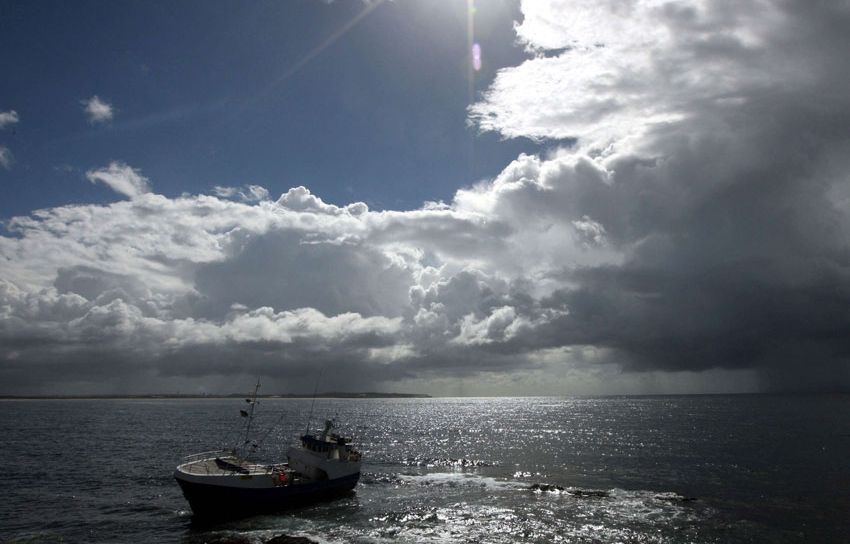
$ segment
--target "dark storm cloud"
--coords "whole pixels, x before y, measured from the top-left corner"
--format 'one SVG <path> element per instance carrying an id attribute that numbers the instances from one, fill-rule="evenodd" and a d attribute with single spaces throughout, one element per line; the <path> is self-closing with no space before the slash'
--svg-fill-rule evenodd
<path id="1" fill-rule="evenodd" d="M 241 202 L 201 195 L 170 198 L 146 192 L 106 206 L 62 206 L 9 221 L 10 237 L 0 237 L 0 391 L 54 391 L 74 382 L 129 392 L 205 382 L 230 391 L 237 377 L 260 375 L 282 391 L 307 391 L 322 368 L 329 388 L 362 389 L 463 378 L 501 379 L 506 392 L 537 393 L 509 389 L 512 381 L 536 372 L 557 391 L 577 375 L 592 382 L 600 368 L 647 374 L 713 373 L 712 383 L 757 371 L 765 388 L 850 388 L 850 94 L 850 33 L 850 5 L 846 2 L 622 2 L 525 2 L 518 36 L 538 55 L 517 67 L 503 70 L 470 115 L 483 129 L 552 142 L 553 148 L 543 157 L 520 156 L 493 179 L 458 191 L 451 203 L 428 203 L 419 210 L 375 212 L 362 203 L 334 207 L 299 186 L 272 202 L 259 187 Z M 128 167 L 114 173 L 117 186 L 142 173 Z M 217 194 L 235 196 L 238 190 L 218 187 Z"/>
<path id="2" fill-rule="evenodd" d="M 622 262 L 565 268 L 561 279 L 573 284 L 551 294 L 546 303 L 570 312 L 549 324 L 542 345 L 588 344 L 610 348 L 608 359 L 630 370 L 702 370 L 712 368 L 759 368 L 772 386 L 850 387 L 850 345 L 845 334 L 850 324 L 850 252 L 848 245 L 848 195 L 850 191 L 850 99 L 842 90 L 850 80 L 845 58 L 850 51 L 850 3 L 820 2 L 803 6 L 792 2 L 741 3 L 695 2 L 634 9 L 635 28 L 653 18 L 664 28 L 644 53 L 623 52 L 636 63 L 627 69 L 612 62 L 604 80 L 594 80 L 601 94 L 625 93 L 615 112 L 603 107 L 592 124 L 565 114 L 569 122 L 553 121 L 553 112 L 517 112 L 508 106 L 523 100 L 523 84 L 504 78 L 474 113 L 486 127 L 510 136 L 563 137 L 571 125 L 596 133 L 584 146 L 609 145 L 603 169 L 610 174 L 605 183 L 578 183 L 572 172 L 549 179 L 550 195 L 537 197 L 536 209 L 586 215 L 603 225 L 607 241 L 622 252 Z M 597 78 L 599 73 L 582 74 L 581 53 L 563 52 L 564 64 L 542 68 L 537 74 L 543 83 L 557 70 L 575 77 L 564 84 L 582 86 L 584 77 Z M 662 122 L 640 118 L 648 106 L 655 114 L 674 114 Z M 566 39 L 595 31 L 562 27 Z M 554 108 L 567 112 L 577 104 L 566 100 Z M 549 83 L 542 92 L 554 93 L 560 83 Z M 587 57 L 605 61 L 605 55 L 590 51 Z"/>
<path id="3" fill-rule="evenodd" d="M 321 240 L 315 241 L 291 232 L 278 232 L 248 239 L 234 259 L 203 265 L 195 273 L 195 287 L 199 295 L 195 315 L 221 316 L 235 303 L 251 308 L 268 306 L 281 310 L 313 307 L 329 316 L 352 311 L 365 316 L 382 315 L 392 317 L 398 316 L 407 303 L 407 289 L 411 282 L 410 271 L 392 262 L 382 252 L 354 241 L 338 243 Z M 356 285 L 357 289 L 349 289 L 348 285 Z"/>

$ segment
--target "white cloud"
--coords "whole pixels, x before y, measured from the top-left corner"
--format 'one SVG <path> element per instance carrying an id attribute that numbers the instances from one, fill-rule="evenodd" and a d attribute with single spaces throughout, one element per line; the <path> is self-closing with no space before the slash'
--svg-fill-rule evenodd
<path id="1" fill-rule="evenodd" d="M 86 176 L 92 183 L 101 182 L 107 185 L 115 191 L 131 198 L 134 198 L 150 191 L 148 179 L 141 175 L 139 171 L 120 161 L 112 161 L 107 168 L 86 171 Z"/>
<path id="2" fill-rule="evenodd" d="M 248 185 L 243 188 L 223 186 L 215 186 L 212 191 L 217 197 L 231 199 L 235 198 L 243 202 L 255 202 L 268 199 L 269 195 L 268 190 L 261 186 L 257 185 Z"/>
<path id="3" fill-rule="evenodd" d="M 88 175 L 135 196 L 132 200 L 105 205 L 59 207 L 11 220 L 8 227 L 16 237 L 0 237 L 0 260 L 4 261 L 5 300 L 0 302 L 7 336 L 48 338 L 66 346 L 65 356 L 80 349 L 79 360 L 89 360 L 85 350 L 97 336 L 102 348 L 149 354 L 149 367 L 175 373 L 200 372 L 204 362 L 184 352 L 190 349 L 209 356 L 207 348 L 233 354 L 238 364 L 266 365 L 266 354 L 234 355 L 266 343 L 270 354 L 285 351 L 288 364 L 326 358 L 333 367 L 346 360 L 350 369 L 339 368 L 337 375 L 386 380 L 416 372 L 410 369 L 441 355 L 451 338 L 459 349 L 509 342 L 540 322 L 541 309 L 515 298 L 508 276 L 482 274 L 469 265 L 500 262 L 510 229 L 493 229 L 481 214 L 448 206 L 405 212 L 372 212 L 359 202 L 343 207 L 327 204 L 303 187 L 291 189 L 277 201 L 264 200 L 250 204 L 201 195 L 172 199 L 128 189 L 137 185 L 126 178 L 140 175 L 125 165 L 116 164 Z M 30 349 L 14 349 L 18 361 L 40 350 L 41 340 Z M 490 242 L 477 248 L 474 261 L 463 257 L 463 251 L 488 238 Z M 216 362 L 220 372 L 235 372 L 234 360 Z M 504 322 L 504 307 L 514 314 L 513 324 Z M 380 374 L 372 374 L 371 365 L 383 365 Z M 438 268 L 425 263 L 435 259 L 442 263 Z"/>
<path id="4" fill-rule="evenodd" d="M 811 88 L 825 77 L 831 78 L 824 61 L 835 55 L 820 48 L 815 41 L 788 41 L 786 37 L 811 30 L 799 27 L 800 16 L 774 0 L 762 0 L 731 6 L 726 2 L 643 0 L 630 2 L 562 1 L 523 1 L 523 22 L 517 26 L 517 35 L 530 49 L 541 54 L 517 66 L 501 70 L 481 101 L 470 108 L 471 116 L 483 130 L 497 131 L 505 136 L 544 139 L 578 138 L 581 144 L 601 149 L 627 136 L 638 137 L 656 125 L 674 122 L 709 107 L 753 99 L 754 94 L 777 88 L 816 90 L 826 98 L 825 88 Z M 830 103 L 841 98 L 828 91 Z"/>
<path id="5" fill-rule="evenodd" d="M 846 64 L 848 12 L 837 7 L 771 3 L 548 2 L 523 2 L 524 19 L 516 31 L 536 57 L 502 72 L 471 114 L 486 129 L 545 140 L 576 136 L 579 143 L 541 156 L 521 155 L 493 179 L 457 191 L 452 200 L 405 211 L 373 211 L 360 201 L 343 206 L 328 204 L 304 186 L 291 188 L 274 201 L 259 187 L 215 188 L 215 195 L 169 197 L 148 193 L 148 180 L 123 162 L 87 172 L 91 182 L 103 182 L 131 199 L 104 205 L 59 206 L 7 221 L 8 236 L 0 236 L 0 380 L 10 388 L 71 378 L 143 376 L 142 383 L 192 383 L 258 373 L 293 390 L 309 390 L 317 367 L 327 367 L 328 389 L 404 385 L 436 393 L 577 393 L 576 382 L 590 392 L 651 392 L 645 380 L 682 384 L 696 392 L 702 375 L 711 389 L 735 388 L 738 377 L 774 384 L 847 384 L 850 277 L 846 254 L 850 220 L 847 213 L 848 129 L 840 120 L 850 118 Z"/>
<path id="6" fill-rule="evenodd" d="M 111 104 L 94 95 L 90 98 L 81 102 L 84 106 L 84 112 L 88 115 L 90 123 L 104 123 L 112 120 L 114 115 L 114 109 Z"/>
<path id="7" fill-rule="evenodd" d="M 10 150 L 7 147 L 0 145 L 0 164 L 4 169 L 9 170 L 12 166 L 14 162 L 14 156 Z"/>
<path id="8" fill-rule="evenodd" d="M 4 112 L 0 111 L 0 129 L 6 128 L 8 126 L 13 125 L 19 122 L 19 116 L 15 110 L 11 110 Z"/>
<path id="9" fill-rule="evenodd" d="M 514 335 L 513 331 L 517 328 L 519 319 L 514 308 L 507 306 L 494 309 L 486 318 L 479 319 L 472 313 L 464 317 L 460 325 L 460 333 L 450 341 L 456 343 L 469 345 L 480 344 L 488 344 L 508 340 Z"/>
<path id="10" fill-rule="evenodd" d="M 579 296 L 584 280 L 575 272 L 621 266 L 625 257 L 634 258 L 636 218 L 645 203 L 631 196 L 645 190 L 612 174 L 625 171 L 624 158 L 611 162 L 569 153 L 547 160 L 523 155 L 492 182 L 458 192 L 452 203 L 404 212 L 374 212 L 355 204 L 341 207 L 328 204 L 303 187 L 294 188 L 277 199 L 246 203 L 203 195 L 173 198 L 128 189 L 135 199 L 104 205 L 58 207 L 9 221 L 14 237 L 0 237 L 0 257 L 4 271 L 0 289 L 0 337 L 17 340 L 0 358 L 47 362 L 61 355 L 71 372 L 85 372 L 95 344 L 100 358 L 125 361 L 111 372 L 134 372 L 133 363 L 156 374 L 183 376 L 253 372 L 273 376 L 284 367 L 291 380 L 306 378 L 309 364 L 328 364 L 340 387 L 384 381 L 430 379 L 480 372 L 511 374 L 520 367 L 554 372 L 552 358 L 540 359 L 541 350 L 556 350 L 575 373 L 584 365 L 619 359 L 621 352 L 609 346 L 613 338 L 639 334 L 642 341 L 652 337 L 640 328 L 630 331 L 625 324 L 611 336 L 606 310 L 597 309 L 592 291 Z M 91 176 L 110 185 L 138 187 L 124 178 L 141 175 L 120 163 Z M 601 355 L 592 360 L 558 349 L 596 344 Z M 63 346 L 54 353 L 43 346 Z"/>
<path id="11" fill-rule="evenodd" d="M 604 226 L 585 215 L 579 220 L 573 220 L 571 223 L 575 229 L 577 234 L 586 247 L 591 246 L 602 246 L 605 242 L 605 230 Z"/>

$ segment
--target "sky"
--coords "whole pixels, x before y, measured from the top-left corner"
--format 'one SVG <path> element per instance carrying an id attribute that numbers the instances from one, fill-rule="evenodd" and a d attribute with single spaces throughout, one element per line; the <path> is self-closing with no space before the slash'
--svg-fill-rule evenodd
<path id="1" fill-rule="evenodd" d="M 0 2 L 0 358 L 0 394 L 225 393 L 248 390 L 258 377 L 267 393 L 310 392 L 319 376 L 322 390 L 415 392 L 436 395 L 570 395 L 850 390 L 850 94 L 850 1 L 629 1 L 307 0 L 284 2 Z"/>

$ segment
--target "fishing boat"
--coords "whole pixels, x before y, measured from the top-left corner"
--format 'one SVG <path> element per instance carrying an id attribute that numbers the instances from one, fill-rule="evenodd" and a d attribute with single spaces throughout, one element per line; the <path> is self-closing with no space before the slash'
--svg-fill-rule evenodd
<path id="1" fill-rule="evenodd" d="M 173 474 L 196 517 L 232 517 L 296 507 L 345 494 L 355 487 L 360 477 L 361 455 L 351 444 L 349 439 L 334 432 L 335 420 L 326 420 L 322 432 L 309 432 L 309 419 L 306 432 L 300 436 L 299 444 L 288 449 L 287 462 L 268 464 L 251 461 L 251 454 L 256 448 L 249 435 L 254 413 L 258 384 L 252 399 L 246 399 L 250 404 L 250 410 L 240 410 L 248 418 L 245 440 L 241 449 L 210 451 L 187 456 Z"/>

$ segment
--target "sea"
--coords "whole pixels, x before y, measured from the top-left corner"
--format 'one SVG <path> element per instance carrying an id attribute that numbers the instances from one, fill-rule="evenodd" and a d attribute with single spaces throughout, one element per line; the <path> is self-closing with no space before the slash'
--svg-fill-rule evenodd
<path id="1" fill-rule="evenodd" d="M 520 543 L 717 543 L 850 542 L 850 395 L 719 395 L 715 396 L 636 396 L 579 398 L 316 399 L 311 427 L 320 427 L 324 418 L 334 418 L 364 454 L 362 477 L 355 491 L 338 499 L 274 514 L 202 524 L 194 519 L 174 479 L 173 470 L 185 455 L 239 443 L 244 438 L 243 399 L 3 400 L 0 409 L 0 542 L 93 542 L 264 543 L 282 535 L 330 543 Z M 260 399 L 252 433 L 259 460 L 279 461 L 308 423 L 311 399 Z"/>

